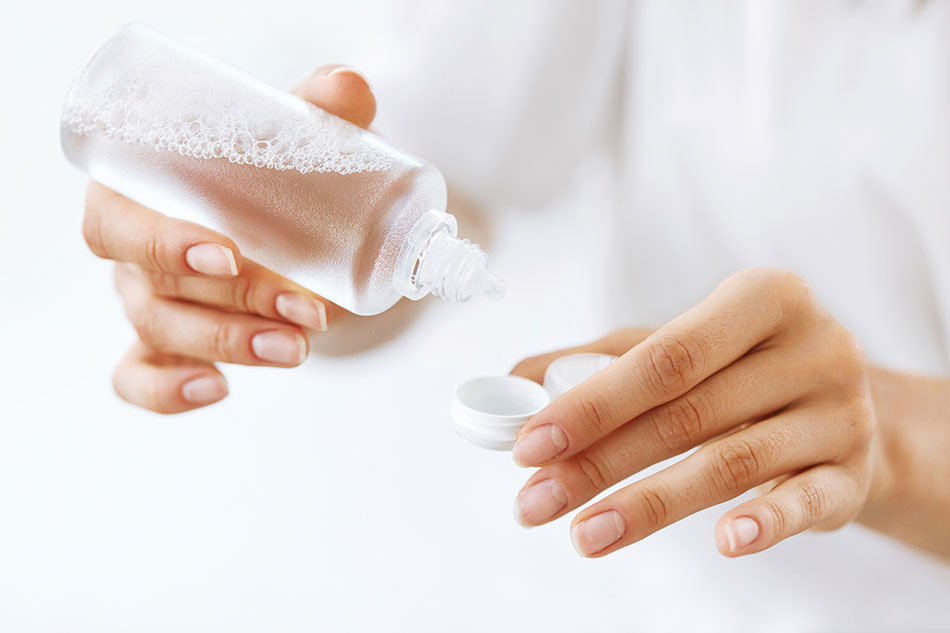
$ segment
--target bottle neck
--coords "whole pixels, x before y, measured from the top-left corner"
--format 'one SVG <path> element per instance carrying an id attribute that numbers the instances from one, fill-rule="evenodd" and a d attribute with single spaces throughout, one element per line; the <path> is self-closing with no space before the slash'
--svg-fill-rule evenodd
<path id="1" fill-rule="evenodd" d="M 457 237 L 457 222 L 452 214 L 431 210 L 417 220 L 401 249 L 394 271 L 393 286 L 401 294 L 411 299 L 416 300 L 430 293 L 452 302 L 462 303 L 475 295 L 480 294 L 496 299 L 503 298 L 505 291 L 505 283 L 487 271 L 487 256 L 478 245 Z"/>

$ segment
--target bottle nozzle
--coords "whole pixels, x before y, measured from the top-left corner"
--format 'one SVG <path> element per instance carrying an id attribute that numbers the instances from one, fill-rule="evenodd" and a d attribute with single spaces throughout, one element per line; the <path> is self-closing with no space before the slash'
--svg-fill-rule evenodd
<path id="1" fill-rule="evenodd" d="M 431 211 L 417 221 L 400 253 L 394 274 L 394 287 L 402 294 L 412 299 L 417 299 L 430 293 L 452 302 L 463 302 L 476 295 L 482 295 L 495 300 L 503 298 L 506 291 L 506 283 L 488 271 L 486 254 L 475 244 L 466 239 L 457 239 L 455 218 L 449 214 L 437 211 Z"/>
<path id="2" fill-rule="evenodd" d="M 486 273 L 483 284 L 481 294 L 493 300 L 499 300 L 504 298 L 507 289 L 507 285 L 505 281 L 490 273 Z"/>

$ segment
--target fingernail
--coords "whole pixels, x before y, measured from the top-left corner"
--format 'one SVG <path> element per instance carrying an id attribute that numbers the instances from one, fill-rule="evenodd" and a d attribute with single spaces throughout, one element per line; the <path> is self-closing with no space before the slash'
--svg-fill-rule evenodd
<path id="1" fill-rule="evenodd" d="M 625 529 L 625 523 L 623 518 L 617 511 L 611 510 L 593 516 L 574 526 L 571 531 L 571 536 L 574 547 L 579 554 L 586 557 L 596 553 L 613 544 L 623 536 Z"/>
<path id="2" fill-rule="evenodd" d="M 568 445 L 567 437 L 557 425 L 543 425 L 529 432 L 517 441 L 512 451 L 512 457 L 517 464 L 523 467 L 537 465 L 549 460 L 563 451 Z"/>
<path id="3" fill-rule="evenodd" d="M 759 534 L 759 527 L 756 521 L 749 517 L 740 517 L 731 521 L 726 524 L 724 530 L 728 544 L 728 548 L 730 552 L 735 552 L 744 548 L 752 544 L 757 538 Z"/>
<path id="4" fill-rule="evenodd" d="M 546 480 L 535 484 L 524 490 L 518 495 L 515 506 L 515 517 L 521 525 L 527 527 L 541 524 L 550 519 L 567 504 L 567 496 L 561 484 L 554 480 Z"/>
<path id="5" fill-rule="evenodd" d="M 335 68 L 326 73 L 324 77 L 329 77 L 340 74 L 352 74 L 357 76 L 361 79 L 369 86 L 369 82 L 366 76 L 358 70 L 349 66 L 343 65 Z"/>
<path id="6" fill-rule="evenodd" d="M 277 296 L 275 303 L 276 311 L 284 318 L 305 327 L 318 331 L 327 331 L 327 316 L 325 304 L 311 297 L 295 292 L 286 292 Z"/>
<path id="7" fill-rule="evenodd" d="M 236 262 L 233 252 L 228 248 L 212 243 L 203 243 L 191 247 L 186 251 L 185 258 L 189 267 L 196 272 L 209 275 L 220 276 L 234 276 L 238 274 Z"/>
<path id="8" fill-rule="evenodd" d="M 261 360 L 274 363 L 293 365 L 297 365 L 303 362 L 307 354 L 306 341 L 301 335 L 279 330 L 272 330 L 256 334 L 252 339 L 252 349 L 255 355 Z"/>
<path id="9" fill-rule="evenodd" d="M 181 392 L 183 399 L 189 403 L 198 404 L 209 404 L 223 399 L 228 393 L 227 384 L 223 377 L 218 375 L 209 375 L 195 378 L 183 384 Z"/>

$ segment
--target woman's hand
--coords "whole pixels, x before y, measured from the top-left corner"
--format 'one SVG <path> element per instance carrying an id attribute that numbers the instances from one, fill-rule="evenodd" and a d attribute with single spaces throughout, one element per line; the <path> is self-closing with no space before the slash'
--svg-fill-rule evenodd
<path id="1" fill-rule="evenodd" d="M 116 392 L 130 403 L 161 413 L 181 412 L 217 402 L 227 395 L 227 384 L 213 362 L 290 367 L 301 364 L 309 351 L 305 329 L 324 331 L 334 307 L 313 293 L 241 255 L 237 245 L 225 235 L 190 222 L 173 219 L 138 204 L 92 181 L 87 193 L 83 232 L 90 249 L 98 256 L 117 261 L 115 280 L 127 313 L 140 339 L 117 366 L 113 380 Z M 375 115 L 375 100 L 363 75 L 345 66 L 327 66 L 316 71 L 295 93 L 330 112 L 366 128 Z"/>
<path id="2" fill-rule="evenodd" d="M 616 551 L 702 509 L 730 500 L 753 488 L 764 485 L 765 493 L 728 511 L 715 526 L 715 542 L 727 557 L 756 553 L 808 528 L 836 528 L 855 518 L 866 504 L 876 473 L 875 415 L 864 356 L 858 342 L 818 304 L 805 282 L 791 273 L 758 268 L 741 272 L 724 281 L 704 302 L 653 333 L 641 330 L 621 330 L 591 345 L 522 361 L 512 373 L 540 381 L 547 365 L 560 355 L 583 350 L 622 354 L 619 360 L 551 403 L 524 426 L 512 453 L 521 466 L 540 466 L 517 496 L 517 516 L 527 526 L 545 523 L 577 508 L 608 487 L 653 464 L 699 447 L 674 465 L 623 488 L 578 513 L 572 522 L 571 538 L 582 556 L 597 557 Z"/>

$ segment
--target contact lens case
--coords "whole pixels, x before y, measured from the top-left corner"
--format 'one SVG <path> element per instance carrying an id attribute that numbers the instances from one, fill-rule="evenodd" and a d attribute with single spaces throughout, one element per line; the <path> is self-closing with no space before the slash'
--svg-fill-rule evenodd
<path id="1" fill-rule="evenodd" d="M 456 389 L 450 407 L 452 422 L 457 433 L 472 443 L 483 448 L 495 450 L 511 450 L 520 429 L 527 421 L 560 395 L 586 380 L 615 361 L 617 357 L 605 354 L 583 353 L 564 356 L 552 362 L 546 370 L 542 384 L 517 376 L 489 376 L 474 378 L 463 383 Z"/>

